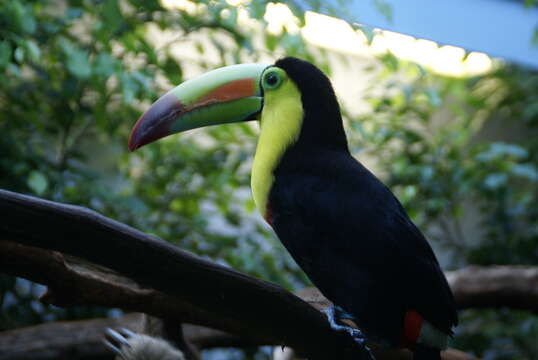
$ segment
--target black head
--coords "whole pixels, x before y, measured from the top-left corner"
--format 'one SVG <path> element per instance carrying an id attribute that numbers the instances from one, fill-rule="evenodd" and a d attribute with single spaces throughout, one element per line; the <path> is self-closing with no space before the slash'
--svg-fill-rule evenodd
<path id="1" fill-rule="evenodd" d="M 331 83 L 327 76 L 320 69 L 308 62 L 294 57 L 287 57 L 277 61 L 275 65 L 285 71 L 288 76 L 296 85 L 300 91 L 304 114 L 303 124 L 299 138 L 296 144 L 299 147 L 303 146 L 312 147 L 313 145 L 325 147 L 334 150 L 342 150 L 347 151 L 347 143 L 338 102 Z"/>

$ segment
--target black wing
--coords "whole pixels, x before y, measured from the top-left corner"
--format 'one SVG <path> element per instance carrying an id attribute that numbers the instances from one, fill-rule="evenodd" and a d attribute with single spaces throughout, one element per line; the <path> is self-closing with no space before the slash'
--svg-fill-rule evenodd
<path id="1" fill-rule="evenodd" d="M 360 325 L 372 334 L 397 342 L 401 336 L 403 320 L 406 311 L 414 309 L 437 328 L 449 334 L 458 321 L 452 294 L 430 246 L 422 234 L 409 219 L 404 209 L 387 187 L 365 168 L 350 156 L 332 157 L 330 164 L 323 160 L 315 166 L 311 164 L 307 171 L 278 172 L 270 196 L 270 204 L 273 214 L 273 226 L 280 239 L 316 286 L 331 300 L 356 316 Z"/>

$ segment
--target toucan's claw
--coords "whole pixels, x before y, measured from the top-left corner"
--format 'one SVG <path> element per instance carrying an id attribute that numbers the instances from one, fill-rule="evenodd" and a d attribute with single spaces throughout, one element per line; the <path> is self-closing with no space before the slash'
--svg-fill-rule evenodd
<path id="1" fill-rule="evenodd" d="M 347 332 L 351 334 L 352 330 L 355 330 L 362 334 L 361 331 L 342 324 L 341 320 L 355 320 L 355 318 L 339 306 L 331 306 L 321 311 L 325 313 L 332 328 L 337 331 L 343 331 Z"/>
<path id="2" fill-rule="evenodd" d="M 350 314 L 340 307 L 338 306 L 331 306 L 321 311 L 326 314 L 329 323 L 332 329 L 336 331 L 343 332 L 347 333 L 354 341 L 356 343 L 367 351 L 371 359 L 375 359 L 370 349 L 367 344 L 367 338 L 361 330 L 342 324 L 341 320 L 355 320 L 354 316 Z"/>
<path id="3" fill-rule="evenodd" d="M 333 309 L 334 314 L 336 318 L 336 321 L 343 320 L 352 320 L 352 321 L 356 320 L 354 316 L 351 314 L 345 311 L 342 307 L 336 305 L 332 307 Z M 329 310 L 327 309 L 326 309 L 324 310 Z"/>

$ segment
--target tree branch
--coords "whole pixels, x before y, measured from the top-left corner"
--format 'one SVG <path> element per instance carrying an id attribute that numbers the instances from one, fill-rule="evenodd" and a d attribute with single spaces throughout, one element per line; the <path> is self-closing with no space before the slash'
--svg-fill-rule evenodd
<path id="1" fill-rule="evenodd" d="M 446 273 L 447 279 L 450 285 L 459 308 L 463 309 L 467 308 L 504 307 L 530 311 L 538 314 L 538 267 L 530 266 L 489 266 L 485 267 L 477 266 L 469 266 L 469 267 Z"/>
<path id="2" fill-rule="evenodd" d="M 120 318 L 100 319 L 46 323 L 35 326 L 0 332 L 0 360 L 9 360 L 38 359 L 42 360 L 65 359 L 102 359 L 112 360 L 115 356 L 102 345 L 104 330 L 109 327 L 113 328 L 126 327 L 135 331 L 139 330 L 138 326 L 142 323 L 140 314 L 131 314 Z"/>
<path id="3" fill-rule="evenodd" d="M 210 327 L 222 328 L 223 324 L 219 317 L 208 313 L 176 297 L 170 296 L 155 290 L 142 287 L 137 283 L 106 268 L 85 262 L 75 257 L 65 256 L 60 253 L 19 244 L 13 241 L 4 240 L 0 242 L 0 272 L 22 277 L 48 286 L 47 290 L 40 298 L 44 303 L 59 306 L 90 305 L 108 307 L 119 307 L 128 311 L 138 311 L 164 318 L 204 325 Z M 100 323 L 88 323 L 90 330 L 84 331 L 85 322 L 73 322 L 68 327 L 65 322 L 59 327 L 53 322 L 50 329 L 44 324 L 34 328 L 15 330 L 13 335 L 9 332 L 0 335 L 0 348 L 5 349 L 7 358 L 0 357 L 1 360 L 13 360 L 18 353 L 30 354 L 39 351 L 33 346 L 28 347 L 28 353 L 24 351 L 19 342 L 14 344 L 9 340 L 12 336 L 38 338 L 41 333 L 48 334 L 41 341 L 48 342 L 42 346 L 51 348 L 51 359 L 56 357 L 56 353 L 64 351 L 73 351 L 78 354 L 95 351 L 100 352 L 101 348 L 93 350 L 87 348 L 96 344 L 95 337 L 103 336 L 101 332 L 91 330 Z M 240 347 L 270 344 L 269 340 L 260 337 L 255 333 L 239 336 L 204 327 L 184 324 L 186 340 L 201 349 L 216 347 Z M 331 304 L 316 288 L 306 288 L 296 294 L 316 309 L 323 309 Z M 109 328 L 123 326 L 139 332 L 141 326 L 131 319 L 127 319 L 125 323 L 110 320 Z M 83 333 L 85 337 L 89 336 L 86 342 L 75 335 L 72 339 L 64 334 L 70 331 Z M 58 339 L 52 340 L 51 334 L 58 333 Z M 449 359 L 460 359 L 453 354 Z M 30 358 L 29 354 L 19 358 Z"/>
<path id="4" fill-rule="evenodd" d="M 135 311 L 142 312 L 163 318 L 167 318 L 181 322 L 188 322 L 218 328 L 229 328 L 234 329 L 233 323 L 225 321 L 179 297 L 171 296 L 147 287 L 141 286 L 132 280 L 121 275 L 105 267 L 99 266 L 71 256 L 65 256 L 58 252 L 22 245 L 16 242 L 2 239 L 0 235 L 0 272 L 28 279 L 48 286 L 47 291 L 42 295 L 40 300 L 44 303 L 62 307 L 80 305 L 85 305 L 122 308 L 127 311 Z"/>
<path id="5" fill-rule="evenodd" d="M 58 251 L 109 267 L 136 281 L 142 287 L 134 288 L 120 283 L 115 290 L 108 280 L 98 286 L 92 273 L 59 258 L 60 254 L 51 252 L 49 257 L 56 258 L 50 268 L 51 274 L 44 270 L 48 265 L 43 259 L 32 265 L 28 261 L 44 255 L 43 250 L 26 258 L 27 262 L 18 262 L 18 256 L 7 258 L 5 270 L 49 285 L 51 290 L 43 299 L 54 304 L 72 305 L 82 300 L 87 304 L 120 307 L 125 309 L 142 311 L 161 317 L 177 317 L 179 321 L 207 325 L 236 334 L 246 339 L 254 338 L 257 343 L 290 346 L 312 359 L 341 358 L 361 359 L 363 353 L 345 336 L 330 329 L 324 315 L 302 300 L 274 284 L 267 283 L 197 257 L 174 246 L 84 208 L 61 204 L 0 190 L 0 241 L 16 252 L 18 245 L 12 242 Z M 376 352 L 377 359 L 409 359 L 408 352 Z M 445 352 L 444 359 L 456 359 Z M 85 280 L 74 280 L 81 275 Z M 88 291 L 93 285 L 97 291 Z M 19 254 L 24 250 L 18 247 Z"/>

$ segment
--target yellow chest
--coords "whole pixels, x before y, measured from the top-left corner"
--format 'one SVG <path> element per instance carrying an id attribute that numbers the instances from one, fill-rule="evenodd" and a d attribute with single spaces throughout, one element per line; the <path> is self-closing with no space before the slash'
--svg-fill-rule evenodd
<path id="1" fill-rule="evenodd" d="M 273 94 L 266 94 L 264 107 L 261 117 L 261 130 L 254 159 L 251 178 L 251 186 L 254 200 L 257 208 L 262 216 L 266 217 L 267 204 L 269 193 L 274 182 L 274 171 L 285 152 L 288 147 L 297 141 L 302 125 L 303 111 L 298 90 L 291 81 L 286 84 L 289 87 L 287 96 L 270 96 Z"/>

